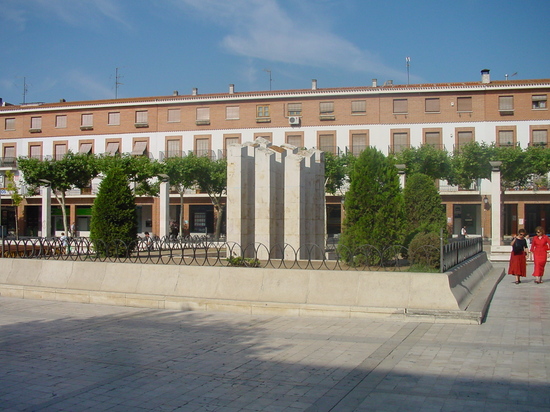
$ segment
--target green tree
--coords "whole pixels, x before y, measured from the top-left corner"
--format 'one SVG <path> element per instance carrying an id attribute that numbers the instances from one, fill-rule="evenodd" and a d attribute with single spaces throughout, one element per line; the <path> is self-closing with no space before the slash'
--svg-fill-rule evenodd
<path id="1" fill-rule="evenodd" d="M 407 232 L 405 244 L 408 245 L 410 241 L 417 233 L 428 233 L 432 232 L 439 236 L 440 230 L 446 228 L 446 214 L 441 204 L 441 198 L 437 189 L 433 178 L 420 173 L 417 173 L 407 177 L 405 188 L 403 193 L 405 205 L 405 213 L 407 220 Z"/>
<path id="2" fill-rule="evenodd" d="M 330 152 L 325 152 L 325 188 L 326 192 L 334 195 L 340 190 L 345 182 L 348 175 L 348 166 L 353 160 L 353 155 L 349 154 L 342 156 L 338 156 Z"/>
<path id="3" fill-rule="evenodd" d="M 367 244 L 382 250 L 391 245 L 401 244 L 403 240 L 404 214 L 404 205 L 397 170 L 392 159 L 385 157 L 383 153 L 368 146 L 355 161 L 350 173 L 350 187 L 345 199 L 345 216 L 344 227 L 340 243 L 353 253 L 359 246 Z M 350 256 L 343 256 L 349 260 Z"/>
<path id="4" fill-rule="evenodd" d="M 66 213 L 66 192 L 73 188 L 84 188 L 89 186 L 92 179 L 98 175 L 99 171 L 97 162 L 95 156 L 89 154 L 75 153 L 69 151 L 61 160 L 51 159 L 40 160 L 35 158 L 28 158 L 20 157 L 18 160 L 18 167 L 22 172 L 25 183 L 33 190 L 41 186 L 49 185 L 62 210 L 63 224 L 65 233 L 68 233 L 68 223 Z"/>
<path id="5" fill-rule="evenodd" d="M 395 155 L 395 160 L 396 164 L 405 164 L 406 167 L 405 172 L 407 176 L 417 173 L 422 173 L 434 179 L 447 179 L 451 170 L 451 160 L 447 151 L 438 149 L 430 145 L 424 145 L 418 148 L 407 148 Z"/>
<path id="6" fill-rule="evenodd" d="M 153 160 L 146 156 L 136 156 L 128 153 L 114 155 L 106 154 L 100 156 L 98 160 L 99 168 L 102 173 L 107 174 L 113 168 L 121 169 L 126 176 L 128 181 L 132 183 L 134 193 L 138 196 L 144 195 L 151 196 L 158 196 L 159 190 L 159 181 L 153 178 L 160 173 L 161 166 L 157 161 Z"/>
<path id="7" fill-rule="evenodd" d="M 20 188 L 17 184 L 15 180 L 15 176 L 13 172 L 8 170 L 5 174 L 6 184 L 5 183 L 6 189 L 10 194 L 11 199 L 13 204 L 15 208 L 15 224 L 16 228 L 15 233 L 16 239 L 18 239 L 19 232 L 18 221 L 19 223 L 18 208 L 21 203 L 22 203 L 25 198 L 25 196 L 21 194 Z"/>
<path id="8" fill-rule="evenodd" d="M 132 248 L 137 236 L 137 215 L 134 195 L 128 184 L 126 172 L 117 167 L 112 167 L 100 184 L 98 193 L 93 205 L 92 212 L 90 238 L 99 254 L 107 256 L 120 256 L 128 251 L 122 245 Z"/>
<path id="9" fill-rule="evenodd" d="M 217 216 L 214 237 L 218 240 L 221 232 L 222 221 L 225 205 L 222 200 L 227 188 L 227 160 L 224 158 L 216 160 L 212 160 L 206 156 L 196 157 L 195 178 L 195 182 L 202 191 L 207 193 L 214 207 Z"/>
<path id="10" fill-rule="evenodd" d="M 500 147 L 495 149 L 495 155 L 494 160 L 503 162 L 500 168 L 501 172 L 501 186 L 504 188 L 512 188 L 516 186 L 525 186 L 528 182 L 532 180 L 533 176 L 537 175 L 537 171 L 528 160 L 528 152 L 518 147 Z"/>
<path id="11" fill-rule="evenodd" d="M 168 176 L 171 187 L 179 194 L 180 200 L 179 233 L 180 238 L 183 233 L 183 224 L 184 196 L 185 190 L 194 186 L 196 182 L 198 159 L 192 152 L 188 156 L 182 157 L 167 157 L 162 164 L 161 172 Z"/>
<path id="12" fill-rule="evenodd" d="M 465 188 L 469 188 L 473 182 L 479 179 L 490 179 L 491 173 L 491 167 L 489 161 L 495 158 L 494 154 L 495 150 L 494 146 L 473 141 L 466 144 L 453 154 L 451 161 L 451 172 L 447 180 L 451 184 L 458 185 Z"/>

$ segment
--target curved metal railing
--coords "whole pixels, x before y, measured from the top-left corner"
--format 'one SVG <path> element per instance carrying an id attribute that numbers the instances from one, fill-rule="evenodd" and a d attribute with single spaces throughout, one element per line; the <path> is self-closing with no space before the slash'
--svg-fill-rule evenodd
<path id="1" fill-rule="evenodd" d="M 93 241 L 88 238 L 71 238 L 64 241 L 59 238 L 4 239 L 2 250 L 2 257 L 34 259 L 44 259 L 152 264 L 161 264 L 210 266 L 258 267 L 280 269 L 345 270 L 361 270 L 404 271 L 415 265 L 426 268 L 440 269 L 440 249 L 429 245 L 422 246 L 414 250 L 400 245 L 393 245 L 382 248 L 371 245 L 364 245 L 351 249 L 338 244 L 317 245 L 309 243 L 297 249 L 289 244 L 278 244 L 271 247 L 261 243 L 254 243 L 246 245 L 225 241 L 215 242 L 204 236 L 187 237 L 175 239 L 169 237 L 159 238 L 138 238 L 131 242 L 116 241 L 108 243 L 100 241 Z M 455 246 L 454 253 L 455 259 L 444 260 L 445 271 L 457 261 Z M 478 245 L 470 245 L 477 251 Z"/>

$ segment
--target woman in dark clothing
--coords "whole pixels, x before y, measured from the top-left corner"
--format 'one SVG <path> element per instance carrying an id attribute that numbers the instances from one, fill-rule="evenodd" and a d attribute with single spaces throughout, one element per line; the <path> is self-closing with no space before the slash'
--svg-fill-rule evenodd
<path id="1" fill-rule="evenodd" d="M 516 276 L 515 284 L 520 284 L 521 282 L 520 277 L 526 277 L 526 258 L 528 251 L 528 247 L 526 237 L 525 239 L 526 233 L 525 229 L 520 229 L 517 238 L 515 235 L 511 243 L 512 249 L 509 265 L 508 274 Z"/>

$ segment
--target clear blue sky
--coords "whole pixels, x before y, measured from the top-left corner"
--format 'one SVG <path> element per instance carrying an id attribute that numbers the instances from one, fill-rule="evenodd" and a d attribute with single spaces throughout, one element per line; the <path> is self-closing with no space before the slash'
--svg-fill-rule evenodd
<path id="1" fill-rule="evenodd" d="M 517 72 L 513 79 L 550 78 L 550 0 L 375 0 L 0 0 L 0 98 L 11 103 L 22 103 L 24 78 L 27 84 L 26 102 L 54 102 L 63 97 L 69 101 L 111 98 L 115 96 L 115 71 L 118 66 L 120 76 L 119 97 L 170 95 L 176 89 L 182 94 L 190 94 L 193 87 L 198 87 L 200 93 L 228 92 L 228 84 L 233 83 L 236 91 L 269 90 L 269 73 L 263 69 L 271 70 L 273 90 L 309 88 L 314 77 L 320 87 L 367 86 L 374 77 L 381 83 L 389 79 L 399 84 L 407 84 L 406 56 L 410 56 L 410 83 L 480 81 L 480 69 L 491 68 L 491 78 L 500 80 Z"/>

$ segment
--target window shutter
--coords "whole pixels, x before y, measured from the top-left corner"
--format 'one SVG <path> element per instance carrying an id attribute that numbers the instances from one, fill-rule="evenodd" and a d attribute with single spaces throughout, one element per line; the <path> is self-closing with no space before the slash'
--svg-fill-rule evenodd
<path id="1" fill-rule="evenodd" d="M 181 120 L 181 110 L 179 109 L 168 109 L 168 122 L 180 122 Z"/>
<path id="2" fill-rule="evenodd" d="M 197 113 L 196 111 L 197 116 L 196 120 L 199 121 L 209 121 L 210 119 L 210 109 L 208 108 L 197 108 Z"/>
<path id="3" fill-rule="evenodd" d="M 330 114 L 334 112 L 334 103 L 332 102 L 321 102 L 320 105 L 320 113 L 323 114 Z"/>
<path id="4" fill-rule="evenodd" d="M 366 113 L 366 101 L 364 100 L 360 100 L 356 101 L 352 101 L 351 104 L 351 109 L 352 113 Z"/>
<path id="5" fill-rule="evenodd" d="M 88 127 L 93 126 L 93 114 L 83 114 L 81 118 L 81 126 Z"/>
<path id="6" fill-rule="evenodd" d="M 394 99 L 393 104 L 393 112 L 396 113 L 408 113 L 408 103 L 407 99 Z"/>
<path id="7" fill-rule="evenodd" d="M 544 130 L 533 130 L 532 138 L 533 140 L 533 144 L 536 145 L 546 145 L 548 142 L 548 131 L 543 129 Z"/>
<path id="8" fill-rule="evenodd" d="M 302 147 L 302 139 L 301 135 L 288 135 L 287 138 L 287 144 L 298 147 Z"/>
<path id="9" fill-rule="evenodd" d="M 232 120 L 239 119 L 239 106 L 229 106 L 231 107 L 226 107 L 226 119 Z"/>
<path id="10" fill-rule="evenodd" d="M 426 145 L 430 145 L 438 147 L 441 145 L 440 132 L 426 132 L 425 135 L 425 143 Z"/>
<path id="11" fill-rule="evenodd" d="M 425 103 L 425 111 L 428 112 L 440 112 L 440 99 L 438 98 L 426 98 Z"/>
<path id="12" fill-rule="evenodd" d="M 471 112 L 472 110 L 472 98 L 470 97 L 458 97 L 457 100 L 457 111 L 461 112 L 462 111 Z"/>
<path id="13" fill-rule="evenodd" d="M 500 96 L 499 99 L 499 110 L 504 111 L 510 111 L 514 110 L 513 97 L 514 96 Z"/>
<path id="14" fill-rule="evenodd" d="M 120 125 L 120 112 L 112 112 L 108 114 L 108 124 L 111 125 Z"/>
<path id="15" fill-rule="evenodd" d="M 148 122 L 148 111 L 136 111 L 136 123 L 143 124 L 147 124 Z"/>

